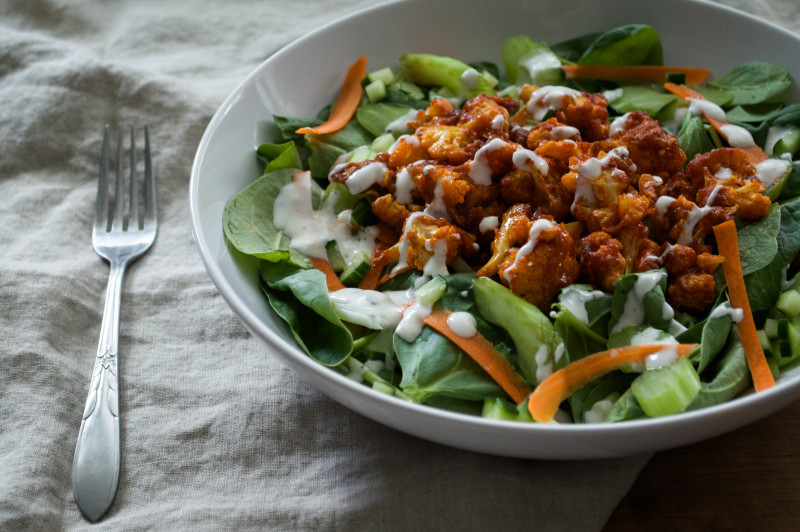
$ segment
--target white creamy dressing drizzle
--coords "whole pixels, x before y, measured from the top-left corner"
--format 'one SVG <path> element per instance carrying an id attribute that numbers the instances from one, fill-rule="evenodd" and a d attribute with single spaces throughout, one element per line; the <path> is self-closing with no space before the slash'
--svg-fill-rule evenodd
<path id="1" fill-rule="evenodd" d="M 461 74 L 460 78 L 466 89 L 470 91 L 477 89 L 481 75 L 476 69 L 470 67 Z"/>
<path id="2" fill-rule="evenodd" d="M 484 233 L 496 228 L 499 227 L 499 218 L 496 216 L 487 216 L 482 219 L 479 225 L 479 232 Z"/>
<path id="3" fill-rule="evenodd" d="M 553 363 L 549 358 L 549 350 L 547 344 L 542 344 L 538 349 L 534 356 L 534 359 L 537 365 L 536 374 L 537 381 L 541 383 L 553 373 Z"/>
<path id="4" fill-rule="evenodd" d="M 526 109 L 532 116 L 534 120 L 541 121 L 550 110 L 558 111 L 564 108 L 564 98 L 567 97 L 568 102 L 575 99 L 581 95 L 580 91 L 560 86 L 544 86 L 534 91 L 530 98 L 526 104 Z"/>
<path id="5" fill-rule="evenodd" d="M 708 318 L 709 319 L 719 318 L 727 315 L 735 324 L 741 322 L 743 318 L 743 309 L 739 308 L 734 308 L 727 302 L 723 302 L 722 304 L 713 309 Z"/>
<path id="6" fill-rule="evenodd" d="M 464 338 L 470 338 L 475 336 L 477 332 L 477 324 L 473 315 L 467 312 L 452 312 L 447 319 L 447 326 L 458 336 Z"/>
<path id="7" fill-rule="evenodd" d="M 744 149 L 755 146 L 755 142 L 749 131 L 742 127 L 732 124 L 726 124 L 720 127 L 721 132 L 725 137 L 731 146 Z"/>
<path id="8" fill-rule="evenodd" d="M 543 50 L 520 61 L 520 66 L 527 70 L 533 83 L 536 83 L 540 76 L 550 70 L 561 68 L 561 61 L 551 51 Z"/>
<path id="9" fill-rule="evenodd" d="M 366 290 L 355 288 L 343 288 L 329 293 L 330 300 L 337 315 L 344 320 L 376 330 L 393 329 L 400 323 L 402 316 L 402 306 L 408 303 L 413 297 L 413 292 L 408 291 L 389 291 L 381 292 L 373 290 Z"/>
<path id="10" fill-rule="evenodd" d="M 491 126 L 493 130 L 502 130 L 506 122 L 505 117 L 502 113 L 495 116 L 492 120 Z"/>
<path id="11" fill-rule="evenodd" d="M 700 98 L 687 98 L 686 101 L 689 102 L 689 112 L 695 115 L 705 114 L 708 117 L 720 122 L 727 122 L 726 114 L 722 108 L 716 104 L 708 100 Z"/>
<path id="12" fill-rule="evenodd" d="M 507 142 L 499 138 L 494 138 L 479 148 L 469 166 L 468 175 L 473 182 L 480 185 L 489 186 L 492 182 L 491 178 L 492 174 L 491 170 L 488 164 L 487 153 L 503 148 Z"/>
<path id="13" fill-rule="evenodd" d="M 584 324 L 589 325 L 589 320 L 586 305 L 589 302 L 604 296 L 602 291 L 595 290 L 591 291 L 573 288 L 563 292 L 560 301 L 562 305 Z"/>
<path id="14" fill-rule="evenodd" d="M 627 293 L 622 315 L 614 326 L 611 331 L 612 334 L 620 331 L 630 326 L 641 325 L 645 319 L 643 299 L 646 294 L 655 288 L 666 275 L 665 271 L 653 271 L 640 274 L 636 277 L 636 281 L 633 288 Z"/>
<path id="15" fill-rule="evenodd" d="M 609 137 L 611 137 L 617 133 L 623 131 L 627 130 L 627 123 L 630 116 L 630 112 L 624 114 L 621 116 L 614 119 L 611 124 L 609 130 Z"/>
<path id="16" fill-rule="evenodd" d="M 385 126 L 384 131 L 390 133 L 398 133 L 409 132 L 410 130 L 407 124 L 409 122 L 416 119 L 418 112 L 416 109 L 412 109 L 404 115 L 391 122 Z"/>
<path id="17" fill-rule="evenodd" d="M 405 205 L 411 203 L 413 199 L 411 192 L 417 187 L 413 180 L 409 171 L 404 167 L 401 171 L 396 174 L 395 191 L 395 199 L 401 204 Z"/>
<path id="18" fill-rule="evenodd" d="M 513 278 L 514 272 L 519 264 L 520 260 L 531 254 L 538 242 L 541 232 L 557 225 L 556 223 L 547 219 L 541 218 L 534 221 L 530 226 L 528 241 L 517 251 L 512 265 L 503 272 L 504 277 L 510 282 Z"/>
<path id="19" fill-rule="evenodd" d="M 681 245 L 687 245 L 691 243 L 694 229 L 702 218 L 711 211 L 713 202 L 718 194 L 722 186 L 721 184 L 716 184 L 707 198 L 705 206 L 701 207 L 694 205 L 685 221 L 680 234 L 676 242 Z"/>
<path id="20" fill-rule="evenodd" d="M 359 194 L 365 191 L 375 184 L 381 181 L 387 169 L 385 164 L 378 162 L 373 162 L 361 168 L 360 168 L 348 176 L 345 183 L 349 191 L 353 194 Z"/>
<path id="21" fill-rule="evenodd" d="M 552 129 L 549 134 L 550 139 L 556 141 L 564 140 L 579 135 L 579 130 L 572 126 L 565 126 L 557 126 Z"/>
<path id="22" fill-rule="evenodd" d="M 443 181 L 441 177 L 439 177 L 434 188 L 434 196 L 431 202 L 427 203 L 425 208 L 424 213 L 435 219 L 444 219 L 450 222 L 450 217 L 444 200 Z M 428 165 L 423 170 L 426 176 L 428 175 L 431 170 L 435 168 L 433 165 Z"/>
<path id="23" fill-rule="evenodd" d="M 764 160 L 756 166 L 756 178 L 762 182 L 767 187 L 772 185 L 779 181 L 790 169 L 790 161 L 773 158 Z"/>
<path id="24" fill-rule="evenodd" d="M 576 168 L 578 175 L 575 194 L 571 208 L 573 215 L 579 200 L 584 199 L 591 204 L 596 201 L 596 196 L 594 190 L 593 181 L 600 177 L 604 169 L 609 170 L 610 168 L 613 177 L 625 172 L 617 168 L 611 168 L 609 165 L 612 160 L 629 155 L 628 149 L 620 145 L 607 153 L 600 159 L 593 157 L 579 164 Z"/>
<path id="25" fill-rule="evenodd" d="M 541 176 L 547 176 L 549 172 L 549 167 L 546 161 L 540 156 L 534 152 L 526 148 L 519 147 L 514 152 L 512 156 L 512 162 L 517 169 L 528 172 L 530 171 L 529 162 L 533 162 L 534 166 Z"/>
<path id="26" fill-rule="evenodd" d="M 649 327 L 632 336 L 630 340 L 630 345 L 666 345 L 664 348 L 647 356 L 643 364 L 632 364 L 631 367 L 634 371 L 651 370 L 663 367 L 677 360 L 678 356 L 677 349 L 678 341 L 670 335 L 656 328 Z"/>
<path id="27" fill-rule="evenodd" d="M 397 147 L 403 143 L 405 143 L 410 146 L 416 148 L 420 147 L 420 143 L 419 138 L 414 135 L 408 134 L 404 134 L 399 136 L 389 148 L 388 147 L 387 153 L 392 154 L 397 148 Z"/>
<path id="28" fill-rule="evenodd" d="M 584 412 L 584 423 L 602 423 L 615 403 L 609 399 L 604 399 L 594 403 L 592 407 Z"/>
<path id="29" fill-rule="evenodd" d="M 774 148 L 777 143 L 793 126 L 771 126 L 768 130 L 764 148 L 765 153 L 770 156 L 774 154 Z"/>
<path id="30" fill-rule="evenodd" d="M 714 175 L 715 178 L 722 180 L 726 180 L 730 179 L 733 175 L 733 171 L 729 168 L 725 167 L 721 167 Z"/>
<path id="31" fill-rule="evenodd" d="M 275 227 L 283 231 L 291 240 L 291 247 L 307 256 L 317 258 L 327 258 L 326 246 L 329 241 L 335 240 L 345 260 L 350 260 L 359 250 L 370 256 L 375 246 L 375 241 L 373 237 L 363 232 L 354 232 L 348 220 L 340 219 L 333 210 L 334 201 L 327 201 L 320 206 L 320 210 L 314 210 L 311 202 L 312 188 L 320 189 L 311 179 L 310 173 L 304 172 L 296 176 L 295 180 L 283 187 L 274 202 L 273 217 Z"/>

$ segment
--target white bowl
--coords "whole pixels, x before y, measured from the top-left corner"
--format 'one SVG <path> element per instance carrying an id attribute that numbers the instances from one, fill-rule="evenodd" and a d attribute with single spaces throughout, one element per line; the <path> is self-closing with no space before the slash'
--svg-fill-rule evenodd
<path id="1" fill-rule="evenodd" d="M 641 454 L 692 443 L 746 425 L 781 408 L 800 397 L 800 377 L 797 373 L 783 376 L 776 387 L 756 395 L 752 393 L 722 405 L 675 416 L 605 425 L 539 425 L 489 420 L 412 404 L 371 390 L 316 363 L 300 350 L 259 289 L 256 265 L 234 259 L 224 240 L 220 219 L 226 202 L 260 174 L 253 151 L 270 137 L 271 115 L 312 116 L 336 97 L 343 69 L 365 52 L 368 57 L 368 71 L 395 64 L 402 53 L 427 52 L 452 56 L 466 61 L 489 60 L 501 64 L 500 51 L 504 38 L 521 33 L 549 43 L 630 23 L 649 23 L 662 37 L 665 64 L 710 68 L 719 76 L 745 60 L 764 60 L 781 64 L 800 80 L 800 38 L 787 31 L 734 10 L 699 1 L 585 0 L 496 0 L 490 4 L 480 0 L 412 0 L 378 5 L 327 25 L 276 52 L 241 82 L 214 115 L 200 143 L 192 169 L 190 189 L 190 210 L 194 239 L 209 275 L 228 304 L 257 339 L 311 385 L 344 405 L 383 424 L 426 439 L 468 450 L 515 457 L 558 459 L 581 459 Z M 791 101 L 800 101 L 797 85 L 792 87 Z"/>

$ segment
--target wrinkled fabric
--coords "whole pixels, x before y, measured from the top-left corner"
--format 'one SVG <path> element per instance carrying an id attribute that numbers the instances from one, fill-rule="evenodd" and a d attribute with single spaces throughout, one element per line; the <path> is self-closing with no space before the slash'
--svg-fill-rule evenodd
<path id="1" fill-rule="evenodd" d="M 296 38 L 329 21 L 372 4 L 369 0 L 228 2 L 0 0 L 0 364 L 0 529 L 109 529 L 442 530 L 599 530 L 646 462 L 647 457 L 581 462 L 554 462 L 501 458 L 458 450 L 406 435 L 357 415 L 315 391 L 272 357 L 265 346 L 249 335 L 212 285 L 195 250 L 189 226 L 188 185 L 193 156 L 207 123 L 224 98 L 258 63 Z M 74 503 L 70 481 L 72 458 L 99 334 L 108 267 L 92 250 L 90 235 L 103 123 L 149 123 L 159 192 L 159 236 L 151 251 L 129 267 L 124 283 L 119 355 L 122 464 L 117 497 L 101 525 L 88 525 Z M 731 5 L 786 24 L 799 20 L 800 10 L 794 0 L 725 0 Z"/>

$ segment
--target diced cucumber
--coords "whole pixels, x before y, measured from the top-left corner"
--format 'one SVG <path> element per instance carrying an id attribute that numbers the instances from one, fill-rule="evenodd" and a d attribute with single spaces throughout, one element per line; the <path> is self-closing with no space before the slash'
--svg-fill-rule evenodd
<path id="1" fill-rule="evenodd" d="M 800 149 L 800 128 L 796 127 L 791 127 L 778 141 L 773 148 L 773 152 L 775 155 L 788 154 L 793 154 Z"/>
<path id="2" fill-rule="evenodd" d="M 684 411 L 701 390 L 701 380 L 688 358 L 679 358 L 675 362 L 660 368 L 646 371 L 636 378 L 631 385 L 631 389 L 639 404 L 648 416 L 655 417 L 677 414 Z"/>
<path id="3" fill-rule="evenodd" d="M 371 262 L 368 256 L 364 252 L 359 250 L 349 262 L 344 270 L 339 277 L 341 281 L 345 286 L 352 287 L 356 287 L 371 268 Z"/>
<path id="4" fill-rule="evenodd" d="M 779 320 L 774 318 L 767 318 L 764 324 L 764 329 L 763 329 L 765 333 L 768 338 L 773 339 L 777 338 L 778 334 L 778 324 L 777 326 Z"/>
<path id="5" fill-rule="evenodd" d="M 783 366 L 800 358 L 800 333 L 795 326 L 790 323 L 788 319 L 783 319 L 777 321 L 777 342 L 772 344 L 773 355 L 778 362 L 779 366 Z"/>
<path id="6" fill-rule="evenodd" d="M 444 277 L 438 275 L 416 290 L 414 293 L 415 298 L 421 303 L 425 305 L 432 305 L 437 301 L 443 297 L 447 289 L 447 282 Z"/>
<path id="7" fill-rule="evenodd" d="M 370 145 L 370 149 L 376 152 L 385 152 L 394 144 L 395 140 L 394 136 L 390 133 L 386 133 L 377 137 Z"/>
<path id="8" fill-rule="evenodd" d="M 501 420 L 525 422 L 532 422 L 533 420 L 528 411 L 527 404 L 527 400 L 519 405 L 517 405 L 502 398 L 485 398 L 481 415 L 485 418 Z"/>
<path id="9" fill-rule="evenodd" d="M 364 90 L 370 102 L 374 103 L 380 101 L 384 99 L 386 95 L 386 86 L 384 82 L 380 80 L 375 80 L 367 85 Z"/>
<path id="10" fill-rule="evenodd" d="M 371 82 L 380 81 L 387 85 L 394 79 L 394 74 L 390 67 L 386 67 L 368 74 L 367 77 L 368 81 Z"/>
<path id="11" fill-rule="evenodd" d="M 781 311 L 789 317 L 795 317 L 800 316 L 800 292 L 793 290 L 788 290 L 780 294 L 776 303 L 776 308 Z"/>
<path id="12" fill-rule="evenodd" d="M 760 344 L 763 350 L 767 350 L 771 348 L 770 339 L 767 334 L 764 330 L 758 330 L 757 335 L 759 339 Z"/>
<path id="13" fill-rule="evenodd" d="M 338 248 L 336 241 L 332 240 L 327 243 L 326 250 L 328 260 L 335 273 L 341 273 L 346 268 L 347 264 Z"/>
<path id="14" fill-rule="evenodd" d="M 377 224 L 377 219 L 372 210 L 371 201 L 368 197 L 364 197 L 353 205 L 351 215 L 351 222 L 361 228 Z"/>

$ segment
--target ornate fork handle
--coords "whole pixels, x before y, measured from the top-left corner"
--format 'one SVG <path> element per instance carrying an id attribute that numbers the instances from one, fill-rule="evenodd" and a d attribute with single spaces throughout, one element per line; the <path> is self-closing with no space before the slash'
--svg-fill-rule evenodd
<path id="1" fill-rule="evenodd" d="M 119 474 L 120 458 L 120 442 L 117 373 L 117 354 L 119 331 L 120 303 L 122 283 L 127 261 L 115 258 L 110 261 L 110 271 L 100 337 L 92 378 L 80 428 L 73 464 L 73 493 L 87 517 L 92 521 L 98 520 L 110 506 L 116 492 Z"/>

